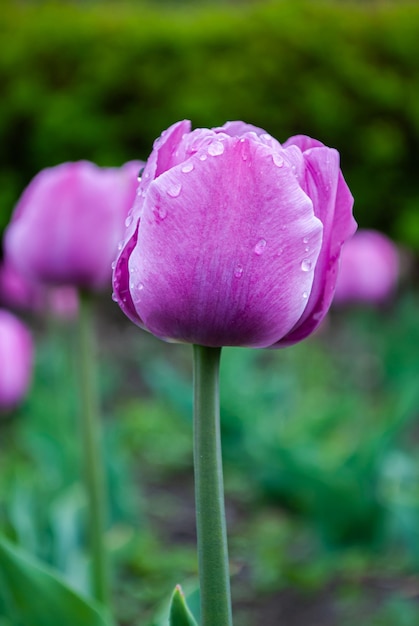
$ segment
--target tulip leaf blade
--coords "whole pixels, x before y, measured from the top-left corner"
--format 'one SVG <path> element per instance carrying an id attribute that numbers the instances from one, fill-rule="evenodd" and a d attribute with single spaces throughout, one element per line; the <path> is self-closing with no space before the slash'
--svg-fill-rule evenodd
<path id="1" fill-rule="evenodd" d="M 180 585 L 177 585 L 173 593 L 171 600 L 169 614 L 169 626 L 198 626 L 198 625 L 187 605 L 184 594 Z"/>
<path id="2" fill-rule="evenodd" d="M 103 609 L 95 602 L 85 598 L 72 589 L 49 568 L 34 559 L 2 537 L 0 537 L 0 614 L 10 619 L 15 626 L 57 626 L 75 626 L 113 626 L 112 621 L 104 615 Z"/>

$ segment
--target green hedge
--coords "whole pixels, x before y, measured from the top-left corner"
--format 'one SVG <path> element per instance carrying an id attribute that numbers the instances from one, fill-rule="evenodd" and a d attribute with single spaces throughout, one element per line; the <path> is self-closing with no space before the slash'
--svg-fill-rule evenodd
<path id="1" fill-rule="evenodd" d="M 7 222 L 13 204 L 25 184 L 40 168 L 67 160 L 86 158 L 102 164 L 117 165 L 128 159 L 146 157 L 156 136 L 171 123 L 182 118 L 191 118 L 194 126 L 218 125 L 229 119 L 242 119 L 263 127 L 281 141 L 295 133 L 307 133 L 341 150 L 343 170 L 356 198 L 356 216 L 361 226 L 374 226 L 419 249 L 419 46 L 418 42 L 419 4 L 409 2 L 361 3 L 284 0 L 280 2 L 204 7 L 180 5 L 164 9 L 138 4 L 105 3 L 39 4 L 12 3 L 3 5 L 0 20 L 0 228 Z"/>

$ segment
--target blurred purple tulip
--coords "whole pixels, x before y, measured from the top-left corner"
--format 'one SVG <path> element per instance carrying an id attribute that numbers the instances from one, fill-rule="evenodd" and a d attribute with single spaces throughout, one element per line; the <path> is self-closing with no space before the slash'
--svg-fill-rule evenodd
<path id="1" fill-rule="evenodd" d="M 12 409 L 22 401 L 26 394 L 30 384 L 32 373 L 33 347 L 31 335 L 29 331 L 23 323 L 13 314 L 0 308 L 0 410 L 8 410 Z"/>
<path id="2" fill-rule="evenodd" d="M 117 246 L 124 230 L 124 222 L 135 197 L 138 184 L 137 177 L 141 162 L 130 162 L 119 168 L 102 168 L 86 161 L 71 163 L 66 163 L 43 170 L 33 179 L 23 193 L 15 209 L 10 223 L 5 232 L 4 243 L 6 255 L 17 270 L 29 279 L 46 285 L 71 285 L 82 289 L 99 290 L 111 284 L 111 263 L 116 254 Z"/>
<path id="3" fill-rule="evenodd" d="M 8 262 L 4 261 L 0 266 L 0 306 L 9 308 L 36 312 L 42 310 L 43 306 L 43 289 L 40 285 L 28 280 L 20 273 Z"/>
<path id="4" fill-rule="evenodd" d="M 372 230 L 359 230 L 342 248 L 341 261 L 334 301 L 340 303 L 357 301 L 364 302 L 378 303 L 388 298 L 393 294 L 396 287 L 399 275 L 399 255 L 396 245 L 386 236 L 379 232 Z"/>
<path id="5" fill-rule="evenodd" d="M 68 320 L 76 318 L 78 311 L 78 294 L 76 289 L 70 286 L 52 287 L 46 287 L 38 283 L 28 280 L 14 268 L 11 264 L 6 261 L 0 265 L 0 306 L 24 311 L 28 311 L 36 313 L 47 313 L 51 314 L 55 317 Z"/>
<path id="6" fill-rule="evenodd" d="M 353 199 L 340 171 L 338 152 L 308 137 L 294 136 L 283 145 L 260 129 L 242 122 L 230 122 L 219 128 L 191 130 L 190 121 L 182 121 L 170 127 L 156 142 L 144 170 L 135 204 L 127 222 L 127 231 L 114 269 L 114 298 L 132 321 L 163 339 L 213 346 L 281 347 L 302 340 L 317 327 L 329 308 L 333 296 L 340 249 L 357 228 L 352 213 Z"/>

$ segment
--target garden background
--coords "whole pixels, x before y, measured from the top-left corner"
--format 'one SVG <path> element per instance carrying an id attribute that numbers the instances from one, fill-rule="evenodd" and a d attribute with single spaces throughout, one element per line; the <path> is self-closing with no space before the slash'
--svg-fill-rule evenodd
<path id="1" fill-rule="evenodd" d="M 340 150 L 343 173 L 355 197 L 355 215 L 360 226 L 380 229 L 400 244 L 404 270 L 396 297 L 382 308 L 355 306 L 333 311 L 323 329 L 307 342 L 284 351 L 224 350 L 222 369 L 222 418 L 233 593 L 238 626 L 262 623 L 317 626 L 354 624 L 417 626 L 419 615 L 419 460 L 418 411 L 419 337 L 417 271 L 419 244 L 419 48 L 417 44 L 419 5 L 415 2 L 282 2 L 191 3 L 67 2 L 3 2 L 0 21 L 0 229 L 4 229 L 22 189 L 40 169 L 65 161 L 83 159 L 110 166 L 148 157 L 154 138 L 177 119 L 190 118 L 194 127 L 219 125 L 237 118 L 262 127 L 281 141 L 298 132 L 310 135 Z M 147 624 L 178 581 L 193 586 L 196 576 L 192 468 L 190 347 L 167 345 L 131 326 L 108 295 L 98 300 L 96 311 L 101 369 L 100 384 L 106 424 L 106 460 L 112 505 L 107 542 L 117 569 L 115 596 L 121 625 Z M 71 359 L 72 325 L 26 315 L 38 341 L 33 387 L 23 406 L 0 423 L 0 525 L 2 532 L 33 554 L 60 569 L 70 582 L 83 590 L 86 578 L 83 536 L 83 502 L 75 427 L 74 364 Z"/>

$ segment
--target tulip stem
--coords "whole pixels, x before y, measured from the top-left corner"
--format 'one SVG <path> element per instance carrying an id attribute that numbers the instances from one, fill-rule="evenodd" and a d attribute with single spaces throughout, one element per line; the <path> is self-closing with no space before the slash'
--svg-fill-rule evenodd
<path id="1" fill-rule="evenodd" d="M 103 460 L 102 455 L 102 443 L 96 371 L 95 346 L 92 318 L 92 303 L 87 294 L 81 294 L 80 301 L 79 324 L 79 357 L 80 387 L 82 407 L 81 428 L 85 483 L 88 502 L 88 532 L 91 563 L 91 589 L 93 597 L 107 608 L 109 604 L 109 588 L 108 565 L 104 541 L 104 537 L 106 513 L 106 491 Z"/>
<path id="2" fill-rule="evenodd" d="M 221 451 L 219 398 L 219 369 L 221 349 L 194 345 L 194 455 L 196 512 L 199 572 L 201 601 L 201 626 L 232 626 L 232 617 L 226 525 L 224 505 L 223 477 Z"/>

